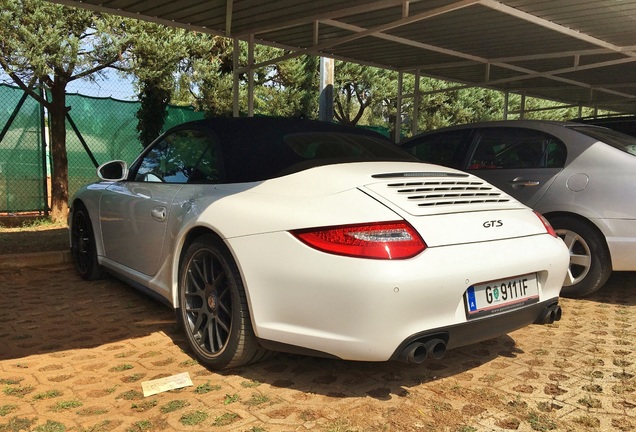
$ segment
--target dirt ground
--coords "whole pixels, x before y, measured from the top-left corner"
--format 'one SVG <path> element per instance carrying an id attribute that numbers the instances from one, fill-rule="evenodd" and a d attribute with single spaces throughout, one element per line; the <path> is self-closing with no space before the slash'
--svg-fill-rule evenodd
<path id="1" fill-rule="evenodd" d="M 10 254 L 65 250 L 70 248 L 69 240 L 68 227 L 64 226 L 49 225 L 22 227 L 11 227 L 5 226 L 0 217 L 0 254 Z"/>
<path id="2" fill-rule="evenodd" d="M 0 432 L 123 431 L 323 431 L 327 432 L 372 431 L 581 431 L 632 431 L 636 425 L 636 273 L 615 274 L 600 293 L 584 300 L 562 299 L 563 320 L 550 326 L 533 325 L 496 339 L 448 352 L 445 358 L 416 365 L 397 363 L 360 363 L 281 354 L 265 362 L 222 373 L 207 371 L 189 356 L 171 310 L 111 278 L 95 282 L 82 281 L 71 266 L 0 270 Z M 143 398 L 141 382 L 187 372 L 194 385 Z"/>

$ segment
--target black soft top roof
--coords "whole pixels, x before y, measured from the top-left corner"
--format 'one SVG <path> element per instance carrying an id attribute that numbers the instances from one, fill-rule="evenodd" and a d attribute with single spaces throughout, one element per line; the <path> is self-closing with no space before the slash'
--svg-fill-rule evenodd
<path id="1" fill-rule="evenodd" d="M 204 128 L 217 137 L 221 148 L 226 181 L 230 183 L 265 180 L 315 166 L 344 162 L 401 160 L 414 161 L 412 156 L 401 150 L 382 135 L 367 129 L 350 127 L 327 122 L 293 118 L 262 117 L 240 118 L 212 118 L 185 123 L 168 131 L 191 128 Z M 344 136 L 354 141 L 354 145 L 363 149 L 365 154 L 355 154 L 345 151 L 325 156 L 313 151 L 302 154 L 290 144 L 291 136 L 303 137 L 303 141 L 312 140 L 337 145 L 341 143 L 341 149 L 350 148 L 348 144 L 342 144 Z"/>

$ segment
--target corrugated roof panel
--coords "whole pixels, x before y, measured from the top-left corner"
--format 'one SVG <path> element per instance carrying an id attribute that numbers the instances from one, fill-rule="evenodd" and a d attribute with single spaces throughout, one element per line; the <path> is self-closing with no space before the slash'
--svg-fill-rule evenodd
<path id="1" fill-rule="evenodd" d="M 319 46 L 323 55 L 334 55 L 339 58 L 409 71 L 421 66 L 424 72 L 439 78 L 469 83 L 485 83 L 487 64 L 491 63 L 488 83 L 504 90 L 528 91 L 528 95 L 592 104 L 599 103 L 628 106 L 636 112 L 636 69 L 632 62 L 591 68 L 598 63 L 624 60 L 636 56 L 636 0 L 477 0 L 473 3 L 461 0 L 279 0 L 49 0 L 59 3 L 119 14 L 221 34 L 229 28 L 231 36 L 245 36 L 254 32 L 258 40 L 292 49 L 313 47 L 314 41 L 314 21 L 319 23 Z M 383 34 L 355 36 L 355 30 L 380 28 Z M 551 76 L 550 72 L 567 70 L 575 66 L 578 70 Z M 511 80 L 532 73 L 533 78 Z M 229 12 L 231 23 L 225 23 Z"/>
<path id="2" fill-rule="evenodd" d="M 571 39 L 564 35 L 554 32 L 532 23 L 518 20 L 510 16 L 497 11 L 479 6 L 472 6 L 424 21 L 412 24 L 392 30 L 390 33 L 397 36 L 484 58 L 492 58 L 533 55 L 572 50 L 592 49 L 596 47 L 588 43 Z M 460 26 L 456 26 L 458 22 L 464 23 Z"/>

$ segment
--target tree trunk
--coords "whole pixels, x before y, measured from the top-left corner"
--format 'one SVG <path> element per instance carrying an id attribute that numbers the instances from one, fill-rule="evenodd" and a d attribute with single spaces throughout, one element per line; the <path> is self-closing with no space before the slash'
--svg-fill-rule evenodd
<path id="1" fill-rule="evenodd" d="M 52 99 L 50 103 L 50 108 L 48 113 L 50 121 L 50 133 L 51 139 L 50 148 L 52 160 L 52 179 L 51 202 L 51 218 L 53 222 L 66 222 L 68 214 L 68 161 L 66 147 L 66 133 L 65 118 L 66 114 L 65 97 L 65 85 L 61 85 L 58 83 L 51 88 Z"/>

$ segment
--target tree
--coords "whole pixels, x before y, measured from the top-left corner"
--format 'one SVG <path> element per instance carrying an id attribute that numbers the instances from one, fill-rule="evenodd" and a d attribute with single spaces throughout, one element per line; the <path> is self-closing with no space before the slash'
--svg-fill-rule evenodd
<path id="1" fill-rule="evenodd" d="M 334 116 L 338 122 L 352 126 L 358 124 L 363 117 L 366 110 L 374 104 L 380 104 L 384 102 L 394 100 L 397 93 L 396 74 L 391 71 L 347 62 L 337 61 L 335 65 L 334 78 Z"/>
<path id="2" fill-rule="evenodd" d="M 118 62 L 129 45 L 125 19 L 107 15 L 102 15 L 86 10 L 57 5 L 39 0 L 0 0 L 0 65 L 8 76 L 23 90 L 44 105 L 48 112 L 50 127 L 52 166 L 51 219 L 57 222 L 65 222 L 68 212 L 68 163 L 66 149 L 66 115 L 69 109 L 66 105 L 66 88 L 69 83 L 78 79 L 93 78 L 106 68 Z M 49 94 L 49 98 L 42 98 L 35 89 L 39 85 L 43 85 Z"/>
<path id="3" fill-rule="evenodd" d="M 185 79 L 192 70 L 195 63 L 208 57 L 215 38 L 211 36 L 172 27 L 141 21 L 130 23 L 128 30 L 132 37 L 132 42 L 123 62 L 117 68 L 136 77 L 139 90 L 140 109 L 137 113 L 138 124 L 137 128 L 142 145 L 147 146 L 162 132 L 167 112 L 167 107 L 180 84 L 182 90 L 188 85 Z M 180 93 L 181 98 L 188 96 Z"/>
<path id="4" fill-rule="evenodd" d="M 233 112 L 233 100 L 232 91 L 233 87 L 232 64 L 232 43 L 230 39 L 210 35 L 200 34 L 198 38 L 190 41 L 189 56 L 184 66 L 180 71 L 173 94 L 172 103 L 180 105 L 193 106 L 197 109 L 203 111 L 210 116 L 231 116 Z"/>

